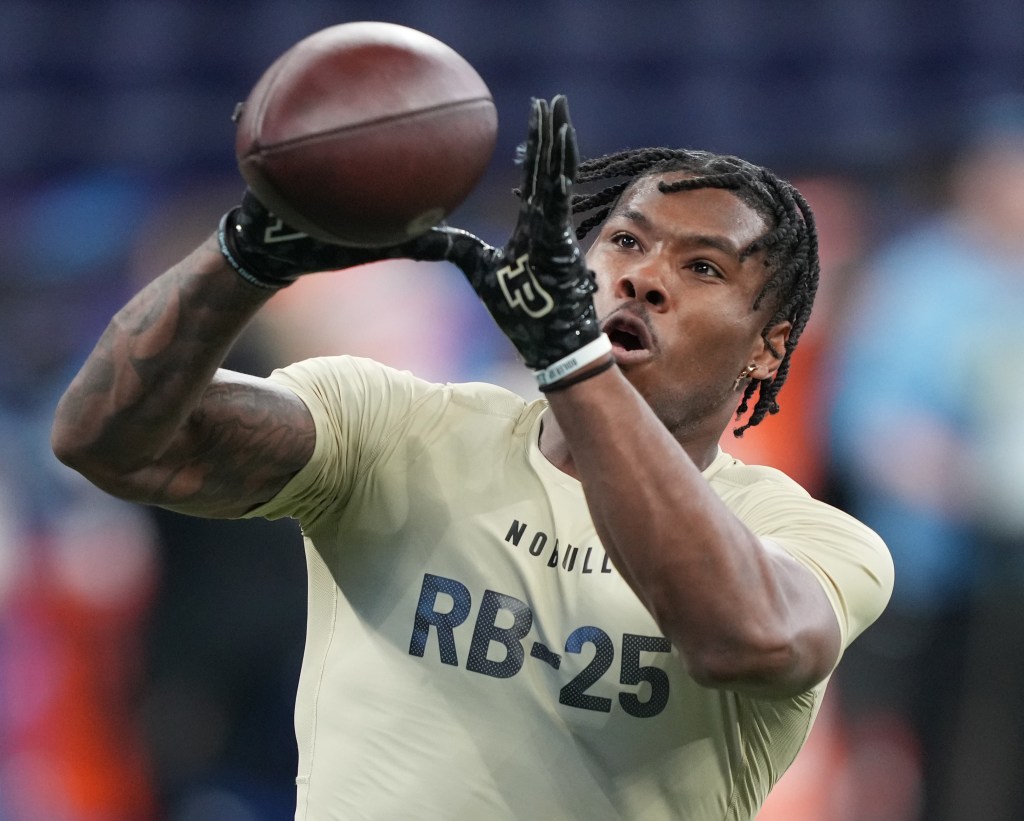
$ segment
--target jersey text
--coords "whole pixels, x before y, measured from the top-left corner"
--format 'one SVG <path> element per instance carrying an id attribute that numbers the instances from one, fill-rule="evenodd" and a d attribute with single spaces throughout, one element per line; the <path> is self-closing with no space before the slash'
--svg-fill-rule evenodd
<path id="1" fill-rule="evenodd" d="M 614 639 L 600 627 L 589 625 L 576 628 L 567 637 L 560 653 L 535 640 L 527 651 L 526 640 L 534 624 L 534 612 L 527 603 L 515 597 L 488 589 L 481 596 L 464 665 L 466 670 L 501 679 L 514 677 L 530 659 L 560 670 L 564 653 L 580 654 L 588 644 L 594 647 L 592 660 L 558 691 L 558 702 L 569 707 L 608 713 L 614 708 L 612 699 L 589 692 L 613 666 L 617 651 Z M 466 586 L 458 580 L 426 573 L 416 609 L 409 649 L 410 656 L 425 657 L 431 633 L 435 636 L 440 660 L 444 665 L 461 666 L 454 634 L 469 618 L 474 598 Z M 659 667 L 641 664 L 645 659 L 642 655 L 670 653 L 671 645 L 667 638 L 624 633 L 619 644 L 619 683 L 629 688 L 618 692 L 618 707 L 636 718 L 650 718 L 662 712 L 668 701 L 670 687 L 667 673 Z"/>

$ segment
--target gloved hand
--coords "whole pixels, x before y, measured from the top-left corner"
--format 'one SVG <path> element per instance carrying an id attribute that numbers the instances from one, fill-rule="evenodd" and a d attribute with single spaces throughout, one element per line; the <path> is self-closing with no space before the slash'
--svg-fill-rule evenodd
<path id="1" fill-rule="evenodd" d="M 289 285 L 304 274 L 347 268 L 385 259 L 404 258 L 426 261 L 445 260 L 453 245 L 448 232 L 460 237 L 462 247 L 475 244 L 466 239 L 472 236 L 458 230 L 438 227 L 399 245 L 380 248 L 349 247 L 320 241 L 292 228 L 269 211 L 250 190 L 246 190 L 240 205 L 227 212 L 222 218 L 218 232 L 218 240 L 221 252 L 239 275 L 251 284 L 265 289 L 276 290 Z"/>
<path id="2" fill-rule="evenodd" d="M 571 189 L 578 161 L 577 146 L 565 96 L 558 95 L 551 101 L 533 100 L 525 155 L 522 199 L 516 227 L 503 252 L 481 243 L 474 245 L 463 236 L 445 256 L 461 268 L 503 332 L 509 337 L 526 363 L 534 372 L 541 390 L 554 390 L 576 381 L 556 382 L 608 354 L 612 346 L 599 327 L 592 299 L 596 286 L 576 241 L 571 216 Z"/>
<path id="3" fill-rule="evenodd" d="M 598 326 L 592 295 L 597 288 L 576 241 L 571 218 L 571 188 L 578 160 L 576 142 L 565 96 L 558 95 L 550 102 L 533 100 L 524 164 L 524 182 L 517 224 L 504 250 L 495 248 L 466 231 L 442 225 L 400 245 L 383 248 L 356 248 L 321 242 L 291 228 L 268 211 L 251 192 L 246 192 L 241 205 L 224 215 L 218 235 L 221 251 L 240 276 L 258 287 L 278 290 L 306 273 L 342 269 L 384 259 L 405 258 L 423 261 L 450 261 L 460 268 L 499 326 L 535 374 L 541 390 L 556 390 L 578 381 L 567 377 L 610 353 L 612 344 Z M 610 358 L 605 366 L 586 372 L 588 377 L 614 364 Z"/>

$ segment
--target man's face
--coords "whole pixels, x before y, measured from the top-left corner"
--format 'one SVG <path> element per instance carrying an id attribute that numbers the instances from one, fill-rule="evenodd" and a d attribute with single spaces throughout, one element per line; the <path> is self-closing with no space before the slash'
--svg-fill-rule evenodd
<path id="1" fill-rule="evenodd" d="M 689 175 L 676 172 L 642 180 L 625 194 L 603 225 L 587 255 L 587 263 L 597 276 L 596 310 L 612 342 L 618 365 L 668 427 L 676 433 L 721 432 L 739 401 L 733 383 L 749 363 L 758 363 L 757 378 L 767 378 L 779 363 L 767 350 L 760 333 L 770 317 L 768 306 L 751 309 L 768 276 L 761 252 L 741 260 L 740 254 L 766 231 L 765 219 L 731 192 L 711 188 L 665 194 L 657 190 L 658 180 L 673 181 Z M 779 351 L 789 330 L 786 322 L 770 338 Z"/>

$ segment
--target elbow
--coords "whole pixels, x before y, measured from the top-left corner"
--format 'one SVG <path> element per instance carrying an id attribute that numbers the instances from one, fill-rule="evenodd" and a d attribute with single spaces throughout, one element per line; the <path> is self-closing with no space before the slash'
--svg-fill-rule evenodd
<path id="1" fill-rule="evenodd" d="M 114 462 L 108 449 L 86 442 L 58 422 L 54 426 L 51 431 L 50 443 L 52 451 L 56 459 L 102 490 L 118 497 L 129 499 L 130 495 L 125 479 L 128 472 Z"/>
<path id="2" fill-rule="evenodd" d="M 55 424 L 51 430 L 50 443 L 53 454 L 63 464 L 81 473 L 81 466 L 85 461 L 83 449 L 75 439 L 67 434 L 59 424 Z"/>
<path id="3" fill-rule="evenodd" d="M 63 464 L 73 470 L 98 489 L 110 495 L 125 501 L 146 504 L 150 503 L 149 499 L 144 495 L 130 473 L 118 469 L 99 458 L 92 456 L 82 449 L 61 447 L 60 443 L 54 442 L 53 447 L 54 456 Z"/>
<path id="4" fill-rule="evenodd" d="M 111 483 L 109 479 L 110 474 L 109 469 L 103 465 L 102 460 L 98 458 L 86 448 L 81 446 L 73 440 L 54 434 L 51 438 L 51 448 L 56 458 L 64 465 L 79 474 L 93 484 L 110 493 Z"/>
<path id="5" fill-rule="evenodd" d="M 69 398 L 69 393 L 65 393 L 57 405 L 50 432 L 50 444 L 52 452 L 61 463 L 81 473 L 85 472 L 93 458 L 90 452 L 96 450 L 88 445 L 89 437 L 83 434 L 83 413 L 72 410 L 74 403 Z"/>
<path id="6" fill-rule="evenodd" d="M 678 650 L 689 676 L 702 686 L 719 689 L 731 689 L 746 683 L 766 682 L 787 677 L 797 665 L 798 637 L 788 630 L 786 621 L 764 608 L 756 610 L 724 603 L 707 602 L 698 611 L 679 607 L 679 596 L 666 588 L 663 595 L 650 597 L 647 604 L 656 621 Z"/>
<path id="7" fill-rule="evenodd" d="M 53 454 L 61 463 L 91 479 L 93 474 L 101 472 L 103 466 L 102 449 L 87 441 L 74 426 L 62 421 L 59 414 L 51 429 L 50 443 Z"/>
<path id="8" fill-rule="evenodd" d="M 746 643 L 729 643 L 701 648 L 685 654 L 689 674 L 701 686 L 717 689 L 742 689 L 748 686 L 762 687 L 775 682 L 789 679 L 796 666 L 796 656 L 793 648 L 782 643 L 775 645 L 757 645 Z"/>
<path id="9" fill-rule="evenodd" d="M 64 465 L 80 473 L 84 473 L 89 463 L 87 448 L 82 446 L 80 439 L 76 437 L 58 420 L 51 428 L 50 443 L 53 454 Z"/>
<path id="10" fill-rule="evenodd" d="M 788 634 L 785 630 L 766 628 L 762 625 L 751 625 L 744 631 L 729 633 L 715 633 L 708 631 L 700 641 L 680 645 L 689 675 L 700 685 L 708 688 L 732 690 L 767 696 L 788 696 L 807 690 L 819 683 L 821 678 L 797 635 Z"/>

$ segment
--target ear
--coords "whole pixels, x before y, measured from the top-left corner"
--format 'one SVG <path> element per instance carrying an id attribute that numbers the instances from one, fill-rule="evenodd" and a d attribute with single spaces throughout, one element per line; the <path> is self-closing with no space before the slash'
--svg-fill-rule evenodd
<path id="1" fill-rule="evenodd" d="M 785 346 L 792 328 L 792 323 L 787 319 L 771 327 L 766 336 L 759 336 L 751 353 L 750 362 L 756 365 L 756 369 L 751 374 L 752 378 L 760 380 L 771 378 L 777 371 L 785 353 Z"/>

